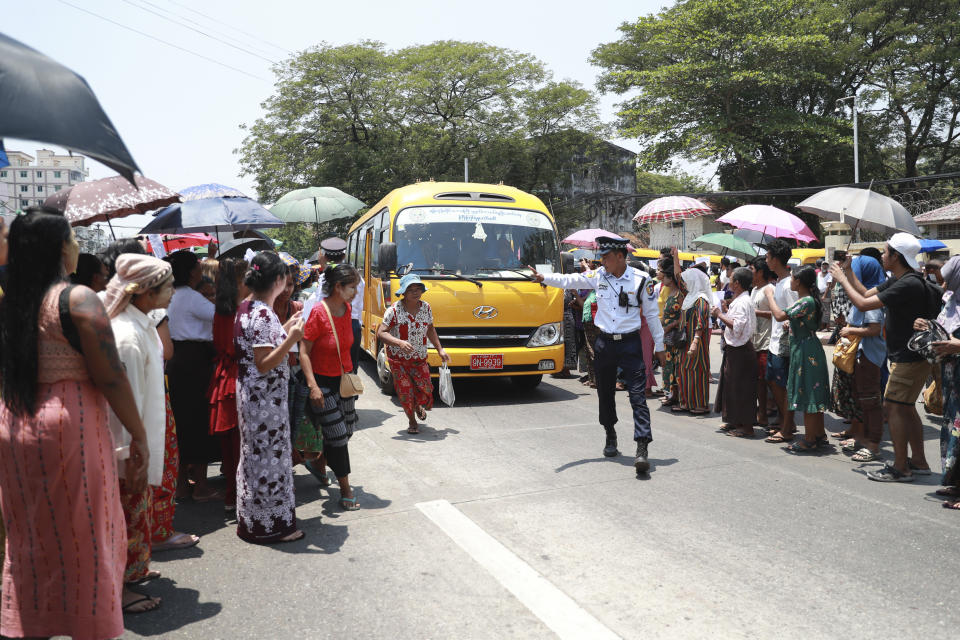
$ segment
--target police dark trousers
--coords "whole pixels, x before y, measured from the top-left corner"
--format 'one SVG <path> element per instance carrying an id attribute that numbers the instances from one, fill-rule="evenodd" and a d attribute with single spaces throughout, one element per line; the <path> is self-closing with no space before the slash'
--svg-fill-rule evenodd
<path id="1" fill-rule="evenodd" d="M 621 334 L 621 340 L 615 340 L 613 335 L 600 332 L 595 344 L 595 359 L 594 363 L 599 404 L 599 422 L 606 428 L 612 428 L 617 422 L 615 401 L 617 374 L 618 366 L 622 371 L 623 379 L 626 384 L 633 413 L 635 441 L 652 442 L 651 419 L 645 396 L 646 386 L 646 372 L 639 330 L 628 334 Z"/>

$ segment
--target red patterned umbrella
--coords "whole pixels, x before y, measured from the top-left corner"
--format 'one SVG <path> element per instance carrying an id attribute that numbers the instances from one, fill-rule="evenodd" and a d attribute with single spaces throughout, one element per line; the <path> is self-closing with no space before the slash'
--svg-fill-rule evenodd
<path id="1" fill-rule="evenodd" d="M 213 236 L 206 233 L 188 233 L 186 234 L 161 235 L 162 242 L 167 252 L 171 253 L 178 250 L 198 246 L 208 246 L 211 242 L 216 243 L 219 241 Z M 147 251 L 153 251 L 152 246 L 148 239 L 147 246 Z"/>
<path id="2" fill-rule="evenodd" d="M 654 199 L 642 207 L 634 217 L 634 221 L 642 224 L 654 222 L 662 222 L 695 218 L 713 212 L 709 206 L 694 198 L 683 196 L 667 196 Z"/>
<path id="3" fill-rule="evenodd" d="M 110 178 L 78 183 L 69 188 L 53 194 L 44 201 L 44 205 L 62 211 L 72 226 L 87 226 L 96 222 L 110 222 L 110 220 L 165 207 L 181 201 L 179 194 L 152 180 L 141 176 L 135 176 L 136 188 L 124 177 L 116 176 Z"/>

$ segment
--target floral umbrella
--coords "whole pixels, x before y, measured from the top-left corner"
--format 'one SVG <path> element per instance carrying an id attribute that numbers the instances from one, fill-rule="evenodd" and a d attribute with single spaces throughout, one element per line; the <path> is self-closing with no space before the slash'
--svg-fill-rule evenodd
<path id="1" fill-rule="evenodd" d="M 72 226 L 87 226 L 96 222 L 110 222 L 110 220 L 161 208 L 181 201 L 178 193 L 148 178 L 141 176 L 134 176 L 136 188 L 125 177 L 114 176 L 108 178 L 78 183 L 67 189 L 55 193 L 44 200 L 44 205 L 61 211 Z"/>
<path id="2" fill-rule="evenodd" d="M 563 239 L 561 243 L 570 244 L 582 248 L 593 249 L 597 249 L 596 238 L 605 236 L 623 240 L 622 236 L 597 228 L 577 231 Z M 634 247 L 628 245 L 630 251 L 634 251 Z"/>
<path id="3" fill-rule="evenodd" d="M 711 213 L 711 208 L 704 203 L 694 198 L 683 196 L 666 196 L 652 200 L 641 208 L 634 217 L 633 220 L 641 224 L 653 222 L 661 222 L 690 219 Z"/>

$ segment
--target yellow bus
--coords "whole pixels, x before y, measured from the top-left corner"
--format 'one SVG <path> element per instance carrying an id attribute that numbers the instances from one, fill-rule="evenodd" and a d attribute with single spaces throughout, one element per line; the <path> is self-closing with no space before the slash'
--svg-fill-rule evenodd
<path id="1" fill-rule="evenodd" d="M 815 264 L 817 260 L 825 258 L 825 249 L 798 248 L 792 250 L 792 256 L 789 262 L 801 265 L 811 264 Z"/>
<path id="2" fill-rule="evenodd" d="M 389 393 L 394 389 L 384 347 L 375 336 L 387 308 L 395 301 L 399 278 L 409 272 L 419 275 L 428 289 L 424 297 L 432 306 L 437 333 L 451 360 L 450 366 L 453 377 L 510 376 L 515 385 L 529 389 L 540 383 L 543 374 L 562 370 L 564 357 L 563 314 L 563 290 L 543 286 L 531 280 L 530 264 L 541 272 L 559 272 L 562 268 L 557 232 L 553 217 L 538 198 L 512 187 L 475 183 L 428 182 L 413 184 L 393 190 L 351 226 L 348 235 L 347 261 L 358 268 L 366 282 L 360 348 L 376 360 L 380 387 Z M 428 362 L 434 373 L 441 363 L 435 349 L 429 349 Z"/>

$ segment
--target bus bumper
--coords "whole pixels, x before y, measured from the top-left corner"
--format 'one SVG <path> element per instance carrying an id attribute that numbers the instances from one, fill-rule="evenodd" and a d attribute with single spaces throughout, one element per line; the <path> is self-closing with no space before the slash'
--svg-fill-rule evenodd
<path id="1" fill-rule="evenodd" d="M 553 373 L 562 370 L 564 359 L 564 345 L 562 344 L 545 347 L 512 347 L 499 350 L 495 349 L 444 348 L 450 357 L 450 369 L 453 377 L 481 377 L 537 375 Z M 471 368 L 472 357 L 478 355 L 486 356 L 495 355 L 502 355 L 502 369 L 489 369 L 479 370 Z M 441 362 L 440 358 L 435 350 L 429 349 L 427 358 L 432 374 L 436 375 Z"/>

